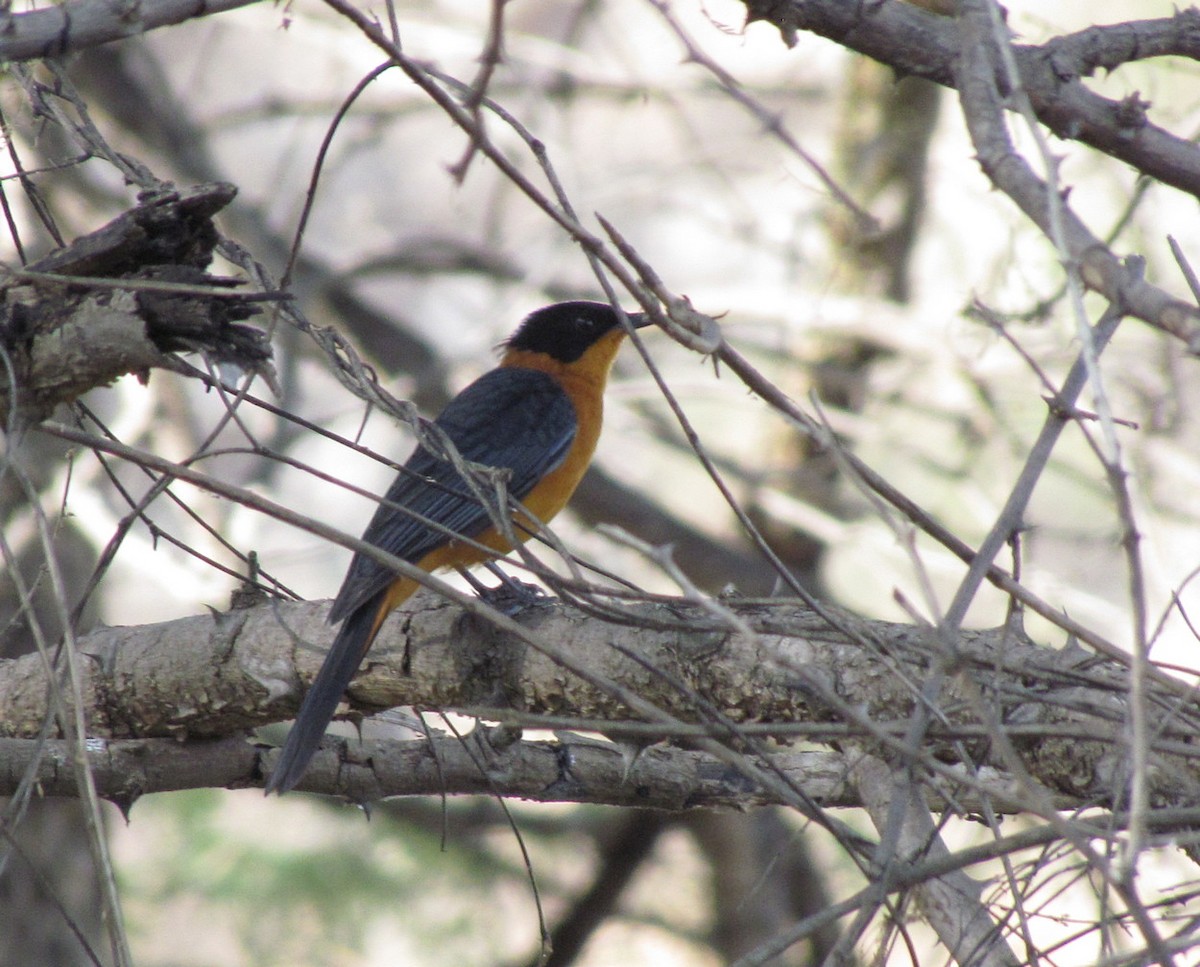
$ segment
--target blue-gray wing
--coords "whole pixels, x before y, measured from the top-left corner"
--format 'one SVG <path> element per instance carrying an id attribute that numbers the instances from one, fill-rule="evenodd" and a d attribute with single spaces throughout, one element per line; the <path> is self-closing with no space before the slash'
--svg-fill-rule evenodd
<path id="1" fill-rule="evenodd" d="M 540 371 L 500 367 L 484 375 L 455 396 L 435 421 L 466 461 L 509 470 L 508 493 L 517 500 L 523 500 L 540 480 L 562 463 L 576 435 L 576 418 L 571 401 L 554 379 Z M 492 519 L 450 462 L 439 459 L 419 446 L 389 489 L 362 538 L 398 557 L 415 562 L 448 539 L 445 535 L 389 504 L 401 506 L 469 538 L 486 531 Z M 340 621 L 393 582 L 396 573 L 369 558 L 356 553 L 328 617 L 331 623 Z"/>

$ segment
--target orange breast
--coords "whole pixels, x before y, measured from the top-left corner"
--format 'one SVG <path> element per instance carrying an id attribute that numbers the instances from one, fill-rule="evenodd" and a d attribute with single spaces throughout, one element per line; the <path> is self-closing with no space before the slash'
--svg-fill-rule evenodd
<path id="1" fill-rule="evenodd" d="M 565 364 L 545 354 L 517 350 L 507 353 L 500 366 L 537 369 L 548 373 L 557 381 L 569 398 L 575 410 L 577 428 L 575 438 L 562 464 L 543 478 L 523 500 L 524 506 L 542 522 L 547 522 L 563 508 L 572 495 L 590 463 L 600 435 L 603 419 L 603 394 L 608 375 L 625 332 L 617 328 L 601 338 L 576 361 Z"/>

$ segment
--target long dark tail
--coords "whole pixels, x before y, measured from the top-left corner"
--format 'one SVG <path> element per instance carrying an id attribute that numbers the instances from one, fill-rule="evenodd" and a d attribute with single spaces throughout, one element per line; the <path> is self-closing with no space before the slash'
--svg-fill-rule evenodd
<path id="1" fill-rule="evenodd" d="M 360 665 L 378 630 L 380 608 L 385 604 L 386 590 L 357 608 L 343 623 L 313 684 L 305 696 L 293 726 L 287 737 L 279 759 L 265 787 L 266 793 L 276 792 L 282 794 L 291 790 L 302 777 L 319 744 L 344 692 Z"/>

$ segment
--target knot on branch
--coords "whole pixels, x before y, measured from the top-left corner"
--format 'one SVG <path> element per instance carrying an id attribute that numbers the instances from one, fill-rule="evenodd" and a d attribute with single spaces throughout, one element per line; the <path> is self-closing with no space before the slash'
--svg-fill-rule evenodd
<path id="1" fill-rule="evenodd" d="M 257 303 L 278 295 L 231 292 L 242 281 L 210 275 L 206 270 L 220 237 L 211 218 L 234 198 L 237 189 L 228 184 L 208 184 L 185 189 L 141 194 L 138 205 L 93 232 L 25 267 L 0 273 L 0 346 L 11 365 L 11 378 L 0 380 L 0 420 L 8 421 L 14 413 L 25 423 L 44 419 L 56 407 L 130 372 L 144 378 L 152 366 L 174 366 L 173 353 L 198 351 L 215 363 L 230 363 L 273 380 L 270 343 L 261 329 L 237 324 L 258 312 Z"/>
<path id="2" fill-rule="evenodd" d="M 1136 135 L 1148 122 L 1148 113 L 1151 103 L 1140 96 L 1140 92 L 1133 92 L 1118 103 L 1115 109 L 1114 119 L 1122 136 L 1130 138 Z"/>

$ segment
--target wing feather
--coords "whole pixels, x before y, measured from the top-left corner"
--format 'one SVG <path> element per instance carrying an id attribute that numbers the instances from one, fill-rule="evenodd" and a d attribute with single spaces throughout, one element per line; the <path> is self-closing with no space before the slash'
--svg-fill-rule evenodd
<path id="1" fill-rule="evenodd" d="M 576 435 L 576 413 L 567 395 L 548 374 L 534 370 L 501 367 L 486 374 L 457 394 L 435 421 L 465 460 L 511 471 L 507 490 L 516 500 L 523 500 L 540 480 L 562 463 Z M 466 537 L 477 537 L 491 522 L 487 512 L 449 461 L 439 459 L 423 447 L 418 447 L 390 488 L 363 535 L 363 539 L 405 560 L 416 561 L 447 540 L 445 535 L 391 505 L 407 508 Z M 356 553 L 328 619 L 335 624 L 387 587 L 395 578 L 394 572 L 365 556 Z"/>

